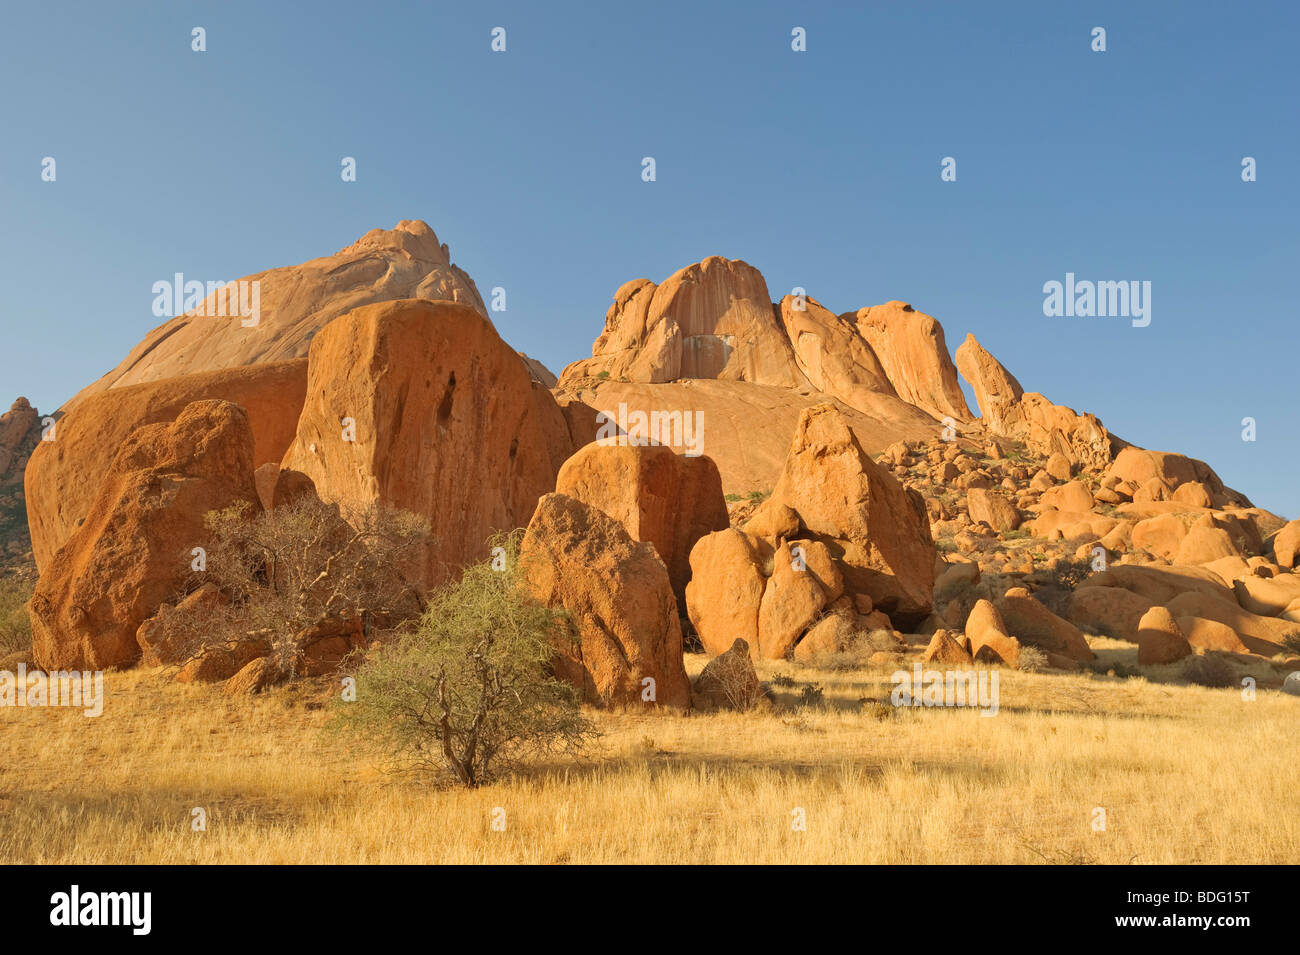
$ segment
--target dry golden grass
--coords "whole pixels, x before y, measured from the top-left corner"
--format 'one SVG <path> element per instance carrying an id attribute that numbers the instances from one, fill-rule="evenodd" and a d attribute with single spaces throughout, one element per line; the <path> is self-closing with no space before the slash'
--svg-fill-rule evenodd
<path id="1" fill-rule="evenodd" d="M 439 788 L 417 779 L 391 777 L 343 750 L 322 728 L 328 714 L 316 705 L 329 688 L 299 685 L 250 699 L 228 700 L 216 688 L 173 685 L 148 672 L 108 674 L 104 715 L 88 720 L 75 711 L 12 709 L 0 710 L 0 852 L 8 862 L 51 863 L 1039 863 L 1294 863 L 1300 861 L 1300 763 L 1295 759 L 1300 700 L 1268 689 L 1246 703 L 1239 692 L 1089 676 L 1000 672 L 1001 713 L 989 719 L 972 710 L 908 709 L 875 718 L 858 700 L 888 698 L 890 671 L 816 672 L 780 665 L 765 669 L 824 686 L 824 706 L 797 710 L 791 689 L 767 712 L 666 717 L 594 713 L 604 736 L 584 762 L 537 767 L 527 775 L 474 791 Z M 207 809 L 207 832 L 191 832 L 191 808 Z M 1105 832 L 1091 829 L 1094 806 L 1108 813 Z M 505 809 L 505 832 L 489 826 L 494 807 Z M 791 827 L 796 806 L 806 812 L 807 831 Z"/>

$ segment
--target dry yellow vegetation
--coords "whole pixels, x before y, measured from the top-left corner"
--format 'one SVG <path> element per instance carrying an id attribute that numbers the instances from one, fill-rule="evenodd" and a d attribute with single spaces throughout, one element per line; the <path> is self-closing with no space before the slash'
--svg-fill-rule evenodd
<path id="1" fill-rule="evenodd" d="M 324 684 L 298 684 L 252 698 L 228 699 L 216 688 L 177 685 L 147 671 L 108 674 L 104 715 L 94 720 L 64 709 L 0 710 L 0 853 L 10 863 L 1290 863 L 1300 862 L 1300 762 L 1295 759 L 1300 700 L 1266 689 L 1248 703 L 1239 692 L 1092 676 L 1000 671 L 1000 713 L 990 719 L 973 710 L 920 708 L 883 712 L 859 701 L 888 699 L 890 670 L 810 671 L 779 664 L 762 668 L 765 679 L 783 673 L 824 687 L 823 704 L 799 708 L 795 688 L 784 690 L 770 711 L 669 716 L 592 713 L 604 735 L 583 761 L 536 767 L 527 774 L 474 791 L 431 786 L 426 780 L 388 775 L 325 732 Z M 190 829 L 195 806 L 207 811 L 207 831 Z M 1093 831 L 1094 808 L 1106 809 L 1106 831 Z M 504 810 L 504 832 L 490 826 L 496 808 Z M 807 831 L 794 830 L 795 809 L 803 809 Z M 697 674 L 704 658 L 690 657 L 687 669 Z"/>

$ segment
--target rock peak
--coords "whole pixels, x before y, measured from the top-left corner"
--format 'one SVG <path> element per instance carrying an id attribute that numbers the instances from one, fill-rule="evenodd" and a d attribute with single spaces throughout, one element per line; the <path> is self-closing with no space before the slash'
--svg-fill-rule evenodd
<path id="1" fill-rule="evenodd" d="M 117 367 L 74 397 L 67 408 L 89 395 L 112 388 L 194 373 L 306 357 L 313 337 L 329 322 L 352 309 L 377 302 L 410 299 L 457 302 L 472 307 L 486 317 L 488 312 L 471 277 L 451 263 L 449 249 L 422 220 L 401 220 L 394 229 L 372 229 L 339 252 L 296 265 L 270 269 L 235 281 L 240 288 L 257 286 L 258 316 L 249 322 L 213 293 L 202 305 L 170 319 L 150 332 Z M 228 278 L 194 275 L 195 280 Z"/>
<path id="2" fill-rule="evenodd" d="M 401 220 L 392 230 L 376 228 L 370 230 L 352 244 L 339 251 L 335 257 L 359 253 L 379 251 L 394 251 L 404 253 L 417 261 L 434 263 L 446 266 L 451 266 L 449 247 L 439 242 L 437 235 L 424 220 Z"/>
<path id="3" fill-rule="evenodd" d="M 590 358 L 570 364 L 560 376 L 561 387 L 571 387 L 591 378 L 653 383 L 714 379 L 794 389 L 802 394 L 821 392 L 873 417 L 899 422 L 919 415 L 922 427 L 950 415 L 961 421 L 971 420 L 938 321 L 897 300 L 837 316 L 809 296 L 788 296 L 773 304 L 761 272 L 742 260 L 713 256 L 679 270 L 658 285 L 644 278 L 628 282 L 618 288 Z"/>

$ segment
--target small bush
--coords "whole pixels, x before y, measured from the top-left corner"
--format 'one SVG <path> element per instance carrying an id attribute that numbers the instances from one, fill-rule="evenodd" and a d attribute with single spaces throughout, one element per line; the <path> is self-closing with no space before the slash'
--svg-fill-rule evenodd
<path id="1" fill-rule="evenodd" d="M 746 712 L 754 709 L 767 701 L 769 693 L 759 680 L 748 656 L 725 654 L 715 658 L 697 678 L 695 688 L 700 697 L 713 705 L 739 712 Z"/>
<path id="2" fill-rule="evenodd" d="M 1225 688 L 1233 685 L 1235 681 L 1232 667 L 1222 656 L 1207 654 L 1208 655 L 1189 657 L 1182 668 L 1182 678 L 1191 683 L 1212 688 Z"/>
<path id="3" fill-rule="evenodd" d="M 1090 558 L 1076 558 L 1059 563 L 1055 568 L 1043 570 L 1047 583 L 1067 591 L 1072 591 L 1092 573 L 1092 563 Z M 1046 555 L 1041 553 L 1036 555 L 1041 560 L 1046 560 Z"/>
<path id="4" fill-rule="evenodd" d="M 531 601 L 520 585 L 523 576 L 517 567 L 520 532 L 489 543 L 506 548 L 506 570 L 494 570 L 490 561 L 468 568 L 460 581 L 446 586 L 432 596 L 415 631 L 402 636 L 366 661 L 357 672 L 355 701 L 335 703 L 339 727 L 389 757 L 397 765 L 444 772 L 463 786 L 476 787 L 513 768 L 529 756 L 581 750 L 594 731 L 581 712 L 579 690 L 555 677 L 552 667 L 556 654 L 549 640 L 562 632 L 558 613 Z"/>
<path id="5" fill-rule="evenodd" d="M 1282 644 L 1290 653 L 1300 654 L 1300 630 L 1296 630 L 1284 635 L 1282 639 Z"/>
<path id="6" fill-rule="evenodd" d="M 1047 655 L 1038 648 L 1031 646 L 1022 646 L 1017 659 L 1017 669 L 1026 672 L 1039 672 L 1048 666 Z"/>
<path id="7" fill-rule="evenodd" d="M 683 651 L 687 653 L 704 653 L 704 648 L 702 642 L 693 624 L 687 615 L 681 615 L 679 621 L 683 638 Z"/>
<path id="8" fill-rule="evenodd" d="M 1073 591 L 1054 583 L 1049 583 L 1038 587 L 1033 592 L 1033 597 L 1059 617 L 1065 618 L 1068 614 L 1069 602 Z"/>
<path id="9" fill-rule="evenodd" d="M 818 684 L 804 684 L 798 700 L 799 705 L 807 707 L 820 706 L 824 701 L 824 695 L 822 687 Z"/>
<path id="10" fill-rule="evenodd" d="M 167 639 L 188 659 L 254 642 L 265 643 L 280 673 L 295 676 L 305 656 L 304 641 L 312 639 L 314 628 L 330 622 L 360 620 L 366 633 L 384 631 L 418 617 L 424 606 L 415 577 L 415 564 L 429 537 L 427 518 L 377 506 L 342 513 L 338 506 L 307 495 L 290 504 L 254 514 L 246 503 L 204 515 L 210 535 L 204 572 L 195 572 L 186 589 L 212 583 L 226 599 L 182 605 L 162 620 Z"/>
<path id="11" fill-rule="evenodd" d="M 872 699 L 863 699 L 859 701 L 864 715 L 872 717 L 880 721 L 886 720 L 897 716 L 897 709 L 892 705 Z"/>
<path id="12" fill-rule="evenodd" d="M 0 580 L 0 656 L 20 651 L 30 651 L 32 644 L 32 635 L 30 621 L 26 606 L 32 595 L 32 586 L 20 579 L 9 577 Z"/>

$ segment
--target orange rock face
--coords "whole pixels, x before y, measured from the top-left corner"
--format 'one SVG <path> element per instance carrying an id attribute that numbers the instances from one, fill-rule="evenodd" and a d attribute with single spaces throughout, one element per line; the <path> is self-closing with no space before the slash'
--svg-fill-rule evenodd
<path id="1" fill-rule="evenodd" d="M 791 387 L 805 383 L 778 322 L 762 275 L 746 262 L 714 256 L 676 272 L 658 286 L 644 278 L 627 283 L 619 289 L 606 317 L 605 329 L 593 345 L 592 359 L 573 363 L 561 374 L 561 384 L 602 373 L 636 382 L 662 382 L 693 378 L 737 380 Z"/>
<path id="2" fill-rule="evenodd" d="M 968 513 L 972 521 L 986 524 L 995 530 L 1002 531 L 1015 530 L 1020 526 L 1022 518 L 1018 509 L 997 492 L 973 488 L 967 492 Z"/>
<path id="3" fill-rule="evenodd" d="M 803 413 L 781 476 L 770 497 L 756 509 L 742 529 L 728 528 L 701 538 L 690 554 L 691 579 L 686 589 L 688 614 L 707 653 L 724 653 L 736 638 L 744 639 L 755 659 L 805 658 L 839 644 L 839 633 L 915 625 L 930 612 L 936 560 L 923 503 L 864 453 L 839 411 L 826 403 Z M 840 619 L 819 630 L 821 615 L 829 609 Z"/>
<path id="4" fill-rule="evenodd" d="M 745 641 L 747 650 L 757 653 L 759 612 L 766 582 L 760 543 L 740 530 L 729 528 L 707 535 L 697 543 L 690 554 L 691 578 L 686 588 L 686 609 L 706 652 L 713 656 L 726 652 L 738 638 Z"/>
<path id="5" fill-rule="evenodd" d="M 857 311 L 855 317 L 857 329 L 874 351 L 899 397 L 940 419 L 948 415 L 959 422 L 971 419 L 958 379 L 957 372 L 948 351 L 942 327 L 933 317 L 914 310 L 909 303 L 892 301 L 883 305 L 866 307 Z"/>
<path id="6" fill-rule="evenodd" d="M 780 474 L 791 439 L 803 410 L 828 401 L 817 392 L 741 382 L 697 379 L 658 384 L 586 380 L 578 391 L 559 391 L 559 399 L 573 428 L 575 443 L 580 446 L 596 439 L 599 424 L 594 413 L 600 411 L 616 417 L 620 404 L 630 412 L 692 415 L 697 451 L 713 459 L 721 475 L 724 493 L 745 495 L 754 491 L 769 492 Z M 877 394 L 867 412 L 836 400 L 831 402 L 845 418 L 863 448 L 874 455 L 896 441 L 935 436 L 940 425 L 931 416 L 891 395 Z M 671 433 L 660 441 L 681 453 L 689 449 Z"/>
<path id="7" fill-rule="evenodd" d="M 1090 628 L 1108 636 L 1136 643 L 1138 639 L 1138 625 L 1144 614 L 1155 604 L 1148 598 L 1119 586 L 1085 586 L 1081 585 L 1070 595 L 1067 615 L 1068 619 L 1077 626 Z"/>
<path id="8" fill-rule="evenodd" d="M 945 665 L 957 665 L 970 664 L 972 660 L 971 654 L 945 630 L 936 630 L 922 657 L 923 662 Z"/>
<path id="9" fill-rule="evenodd" d="M 1064 469 L 1056 474 L 1061 480 L 1069 479 L 1071 461 L 1094 468 L 1105 467 L 1111 460 L 1114 446 L 1125 444 L 1110 434 L 1095 416 L 1054 404 L 1041 394 L 1024 392 L 1020 384 L 1001 363 L 979 344 L 973 335 L 969 335 L 957 351 L 957 366 L 975 391 L 984 425 L 995 434 L 1024 441 L 1032 451 L 1045 456 L 1060 454 L 1066 459 Z"/>
<path id="10" fill-rule="evenodd" d="M 111 461 L 130 433 L 140 426 L 174 421 L 189 403 L 204 400 L 225 400 L 240 405 L 246 412 L 253 439 L 252 458 L 255 465 L 279 461 L 293 438 L 306 391 L 307 361 L 302 359 L 201 373 L 113 389 L 78 400 L 56 423 L 53 441 L 40 441 L 25 474 L 27 509 L 37 567 L 42 571 L 87 516 Z"/>
<path id="11" fill-rule="evenodd" d="M 795 645 L 817 619 L 822 610 L 842 593 L 843 579 L 824 543 L 817 541 L 803 541 L 792 544 L 784 541 L 775 553 L 772 562 L 773 571 L 767 580 L 759 610 L 758 623 L 758 657 L 766 659 L 784 659 L 795 649 Z"/>
<path id="12" fill-rule="evenodd" d="M 198 372 L 307 356 L 312 337 L 334 318 L 360 306 L 375 302 L 411 298 L 458 301 L 487 315 L 473 280 L 450 262 L 449 252 L 424 221 L 401 221 L 394 230 L 373 229 L 351 245 L 335 254 L 293 266 L 267 270 L 237 281 L 259 283 L 259 322 L 247 328 L 238 316 L 216 317 L 215 295 L 205 302 L 205 315 L 181 314 L 153 330 L 117 367 L 78 394 L 68 405 L 69 409 L 86 396 L 113 388 Z"/>
<path id="13" fill-rule="evenodd" d="M 1081 589 L 1091 586 L 1106 586 L 1123 588 L 1146 598 L 1152 603 L 1164 605 L 1182 593 L 1197 592 L 1228 602 L 1235 602 L 1232 589 L 1216 574 L 1204 568 L 1176 566 L 1167 567 L 1112 565 L 1106 572 L 1093 574 L 1079 585 Z"/>
<path id="14" fill-rule="evenodd" d="M 225 401 L 199 401 L 186 406 L 174 422 L 143 425 L 128 436 L 109 465 L 84 521 L 57 552 L 42 574 L 31 602 L 34 653 L 38 665 L 47 669 L 96 669 L 129 665 L 142 653 L 135 636 L 141 624 L 173 596 L 190 571 L 191 549 L 205 543 L 204 514 L 244 501 L 259 508 L 253 477 L 253 436 L 243 408 Z"/>
<path id="15" fill-rule="evenodd" d="M 919 496 L 905 491 L 895 478 L 874 462 L 857 441 L 842 415 L 827 404 L 803 412 L 782 472 L 772 493 L 750 520 L 761 526 L 767 511 L 787 507 L 796 514 L 807 537 L 827 544 L 842 569 L 846 592 L 869 594 L 876 608 L 888 614 L 903 631 L 931 612 L 935 554 L 924 505 Z"/>
<path id="16" fill-rule="evenodd" d="M 1187 534 L 1186 524 L 1171 514 L 1166 514 L 1141 521 L 1134 526 L 1131 539 L 1133 547 L 1143 549 L 1164 558 L 1172 560 L 1177 553 L 1183 539 Z"/>
<path id="17" fill-rule="evenodd" d="M 995 605 L 986 599 L 978 599 L 974 605 L 965 622 L 965 635 L 969 639 L 971 655 L 976 662 L 996 664 L 1001 663 L 1014 668 L 1018 663 L 1021 646 L 1018 640 L 1012 636 Z"/>
<path id="18" fill-rule="evenodd" d="M 1277 532 L 1272 541 L 1274 553 L 1277 563 L 1283 568 L 1293 568 L 1297 566 L 1297 555 L 1300 551 L 1300 518 L 1289 522 Z"/>
<path id="19" fill-rule="evenodd" d="M 379 503 L 428 517 L 434 540 L 424 560 L 427 585 L 449 580 L 462 566 L 485 557 L 490 534 L 526 525 L 540 497 L 553 489 L 557 468 L 570 449 L 562 413 L 547 390 L 534 383 L 521 358 L 501 340 L 489 321 L 471 307 L 451 303 L 410 300 L 364 306 L 333 321 L 314 338 L 309 359 L 307 397 L 294 439 L 282 460 L 282 470 L 297 470 L 310 479 L 321 498 L 348 507 Z"/>
<path id="20" fill-rule="evenodd" d="M 962 377 L 970 383 L 975 393 L 981 417 L 988 428 L 995 434 L 1007 434 L 1012 410 L 1019 401 L 1024 392 L 1018 380 L 976 340 L 973 334 L 969 334 L 955 352 L 956 366 Z"/>
<path id="21" fill-rule="evenodd" d="M 1189 655 L 1192 651 L 1190 644 L 1169 610 L 1160 606 L 1154 606 L 1143 615 L 1138 625 L 1138 665 L 1161 665 L 1171 663 Z"/>
<path id="22" fill-rule="evenodd" d="M 690 685 L 683 666 L 681 629 L 666 569 L 650 544 L 632 540 L 619 522 L 595 508 L 562 494 L 548 494 L 540 500 L 523 540 L 518 560 L 532 595 L 546 606 L 565 609 L 575 640 L 557 640 L 561 658 L 556 667 L 557 675 L 582 689 L 587 702 L 603 706 L 690 708 Z M 653 700 L 647 698 L 647 688 L 653 688 Z"/>
<path id="23" fill-rule="evenodd" d="M 690 553 L 696 542 L 705 535 L 729 527 L 729 518 L 717 467 L 709 457 L 680 455 L 663 446 L 604 445 L 594 442 L 577 451 L 559 470 L 555 490 L 599 509 L 621 523 L 633 539 L 651 543 L 667 567 L 681 614 L 686 612 L 685 589 L 690 578 Z"/>
<path id="24" fill-rule="evenodd" d="M 1157 478 L 1173 494 L 1182 484 L 1193 483 L 1201 485 L 1200 491 L 1208 497 L 1212 506 L 1219 507 L 1234 504 L 1249 507 L 1249 501 L 1241 494 L 1225 487 L 1216 473 L 1204 462 L 1179 454 L 1146 450 L 1134 447 L 1126 447 L 1119 452 L 1105 474 L 1140 487 Z"/>
<path id="25" fill-rule="evenodd" d="M 1178 629 L 1183 633 L 1191 647 L 1201 648 L 1205 650 L 1244 654 L 1251 652 L 1234 630 L 1220 622 L 1192 616 L 1181 616 L 1176 618 Z"/>
<path id="26" fill-rule="evenodd" d="M 878 395 L 898 396 L 886 371 L 871 346 L 858 330 L 853 315 L 836 316 L 811 297 L 800 299 L 786 295 L 779 304 L 779 313 L 783 329 L 793 349 L 799 370 L 813 387 L 825 394 L 834 396 L 855 408 L 870 408 Z"/>
<path id="27" fill-rule="evenodd" d="M 1030 645 L 1052 654 L 1056 654 L 1078 662 L 1086 662 L 1095 658 L 1081 631 L 1071 623 L 1057 616 L 1032 596 L 1019 596 L 1009 593 L 994 602 L 1008 632 L 1016 638 L 1021 645 Z"/>
<path id="28" fill-rule="evenodd" d="M 1167 604 L 1167 608 L 1175 618 L 1186 616 L 1196 617 L 1221 623 L 1236 632 L 1242 642 L 1251 652 L 1269 656 L 1281 652 L 1284 639 L 1295 629 L 1295 625 L 1288 621 L 1272 617 L 1261 616 L 1244 609 L 1234 601 L 1223 600 L 1198 592 L 1187 592 L 1176 597 Z"/>
<path id="29" fill-rule="evenodd" d="M 619 288 L 591 358 L 570 364 L 559 378 L 560 391 L 579 394 L 589 406 L 597 406 L 584 392 L 597 387 L 607 398 L 609 385 L 656 386 L 705 381 L 774 389 L 783 403 L 808 404 L 830 399 L 865 416 L 873 426 L 871 443 L 934 436 L 942 428 L 938 419 L 951 415 L 959 421 L 970 420 L 939 323 L 902 302 L 893 302 L 837 316 L 808 296 L 788 296 L 772 304 L 762 275 L 744 262 L 712 257 L 680 271 L 659 286 L 642 278 Z M 752 396 L 733 391 L 721 413 L 741 421 L 742 403 L 751 400 L 771 402 L 771 396 Z M 710 449 L 730 490 L 732 463 L 728 454 Z M 666 394 L 650 407 L 673 401 Z"/>

